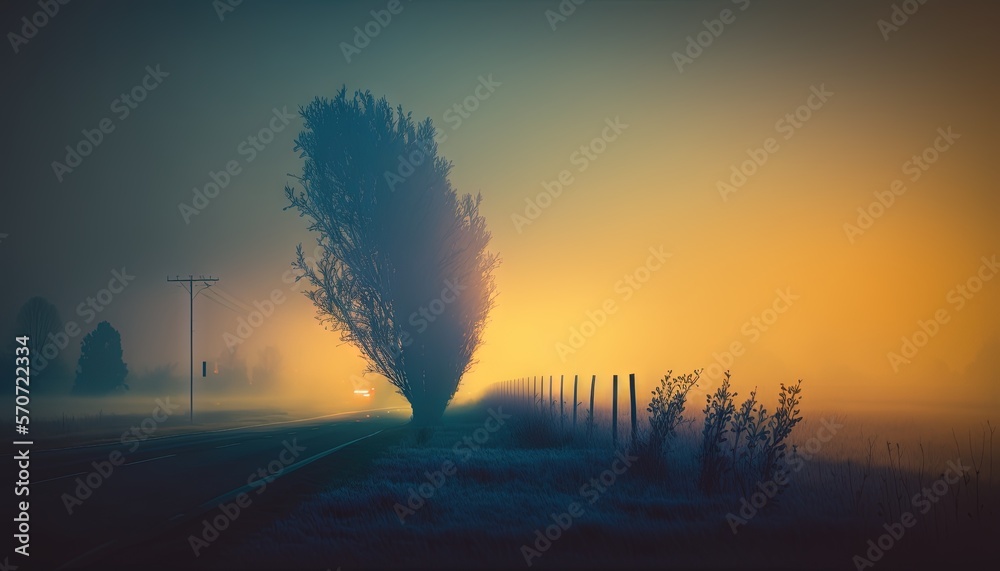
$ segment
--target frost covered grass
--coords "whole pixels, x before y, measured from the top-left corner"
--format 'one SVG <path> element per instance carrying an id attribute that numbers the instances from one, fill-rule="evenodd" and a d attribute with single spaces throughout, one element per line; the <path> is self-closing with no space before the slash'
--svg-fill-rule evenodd
<path id="1" fill-rule="evenodd" d="M 529 407 L 515 409 L 508 403 L 501 409 L 512 416 L 493 432 L 476 430 L 489 427 L 486 407 L 451 414 L 426 444 L 405 441 L 376 458 L 365 476 L 327 488 L 218 554 L 228 564 L 250 568 L 506 568 L 549 567 L 600 568 L 852 568 L 885 529 L 907 511 L 914 513 L 917 523 L 877 559 L 878 569 L 934 567 L 957 560 L 970 565 L 988 552 L 987 534 L 997 532 L 997 504 L 990 428 L 929 439 L 904 426 L 838 417 L 804 419 L 790 436 L 786 480 L 769 495 L 770 482 L 742 482 L 723 474 L 718 488 L 709 494 L 700 487 L 701 420 L 680 425 L 668 451 L 623 444 L 615 450 L 598 429 L 589 439 L 582 424 L 575 437 L 560 429 L 558 419 L 539 418 Z M 943 476 L 951 462 L 971 467 L 922 513 L 912 499 Z M 817 437 L 832 426 L 840 426 L 824 443 Z M 576 503 L 579 515 L 568 515 Z"/>

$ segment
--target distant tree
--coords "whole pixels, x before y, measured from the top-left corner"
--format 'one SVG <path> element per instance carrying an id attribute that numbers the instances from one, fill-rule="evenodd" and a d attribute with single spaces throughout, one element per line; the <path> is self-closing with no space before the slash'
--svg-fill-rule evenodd
<path id="1" fill-rule="evenodd" d="M 250 387 L 250 379 L 248 375 L 249 367 L 247 361 L 243 356 L 238 346 L 234 350 L 222 349 L 214 363 L 209 363 L 207 375 L 204 385 L 209 392 L 229 393 L 246 392 Z"/>
<path id="2" fill-rule="evenodd" d="M 491 238 L 480 210 L 481 196 L 458 195 L 448 180 L 451 164 L 437 154 L 436 132 L 429 118 L 415 126 L 410 115 L 365 91 L 348 98 L 345 87 L 332 100 L 317 98 L 300 111 L 305 123 L 294 148 L 304 160 L 303 175 L 297 178 L 304 191 L 284 188 L 289 206 L 310 219 L 309 230 L 319 232 L 320 260 L 306 260 L 301 244 L 294 265 L 313 288 L 305 294 L 317 307 L 321 323 L 340 333 L 343 340 L 356 346 L 368 362 L 368 370 L 386 377 L 411 404 L 414 426 L 427 427 L 437 422 L 472 364 L 494 296 L 493 272 L 500 259 L 486 249 Z"/>
<path id="3" fill-rule="evenodd" d="M 68 343 L 68 339 L 59 339 L 63 323 L 57 308 L 44 297 L 37 296 L 31 298 L 21 306 L 15 318 L 14 329 L 14 336 L 28 336 L 32 367 L 31 372 L 31 390 L 38 393 L 68 390 L 70 377 L 62 357 L 60 344 Z"/>
<path id="4" fill-rule="evenodd" d="M 265 392 L 275 388 L 280 377 L 280 373 L 282 362 L 281 352 L 275 346 L 268 346 L 259 351 L 259 362 L 251 368 L 251 384 L 255 392 Z"/>
<path id="5" fill-rule="evenodd" d="M 25 302 L 20 308 L 15 319 L 15 329 L 18 335 L 27 335 L 30 339 L 29 346 L 33 353 L 40 353 L 44 344 L 48 342 L 48 334 L 55 334 L 63 325 L 57 308 L 43 297 L 36 296 Z"/>
<path id="6" fill-rule="evenodd" d="M 82 342 L 73 393 L 79 395 L 97 396 L 107 394 L 121 387 L 128 389 L 125 380 L 128 374 L 127 366 L 123 359 L 120 333 L 106 321 L 101 321 L 96 328 L 85 336 Z"/>

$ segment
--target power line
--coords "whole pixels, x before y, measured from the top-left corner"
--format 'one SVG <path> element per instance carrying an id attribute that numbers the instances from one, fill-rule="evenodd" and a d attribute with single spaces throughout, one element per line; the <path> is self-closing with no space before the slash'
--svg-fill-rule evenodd
<path id="1" fill-rule="evenodd" d="M 248 304 L 230 294 L 221 288 L 218 288 L 212 292 L 215 296 L 216 295 L 248 313 L 254 309 Z"/>
<path id="2" fill-rule="evenodd" d="M 233 305 L 220 296 L 217 296 L 213 290 L 204 290 L 206 298 L 223 307 L 243 316 L 246 312 L 246 311 Z"/>

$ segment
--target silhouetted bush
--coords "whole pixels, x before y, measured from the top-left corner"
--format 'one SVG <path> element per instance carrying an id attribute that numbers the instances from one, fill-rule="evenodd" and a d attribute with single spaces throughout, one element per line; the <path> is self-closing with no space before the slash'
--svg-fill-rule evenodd
<path id="1" fill-rule="evenodd" d="M 723 445 L 726 441 L 726 436 L 729 432 L 729 425 L 734 413 L 734 399 L 738 394 L 730 391 L 730 374 L 727 370 L 721 385 L 717 390 L 706 397 L 706 406 L 703 412 L 705 416 L 704 425 L 702 433 L 703 441 L 699 460 L 701 465 L 699 477 L 699 487 L 704 491 L 709 492 L 714 491 L 727 467 L 727 463 L 723 453 Z"/>
<path id="2" fill-rule="evenodd" d="M 786 441 L 793 429 L 802 419 L 799 409 L 801 388 L 801 379 L 795 385 L 789 385 L 781 384 L 778 406 L 773 416 L 769 419 L 767 435 L 763 442 L 762 453 L 764 457 L 761 477 L 766 480 L 771 479 L 785 457 L 787 446 Z"/>
<path id="3" fill-rule="evenodd" d="M 646 448 L 650 452 L 659 454 L 675 435 L 677 429 L 684 420 L 683 413 L 685 409 L 689 391 L 697 384 L 701 371 L 696 369 L 693 373 L 674 377 L 670 370 L 652 392 L 653 397 L 648 407 L 650 427 Z"/>
<path id="4" fill-rule="evenodd" d="M 768 439 L 769 431 L 767 427 L 768 417 L 766 410 L 763 405 L 758 403 L 756 399 L 756 387 L 734 414 L 731 424 L 730 453 L 731 468 L 734 480 L 742 491 L 746 492 L 745 483 L 748 477 L 756 476 L 760 465 L 760 453 L 763 445 Z"/>
<path id="5" fill-rule="evenodd" d="M 731 471 L 733 483 L 745 493 L 758 482 L 772 479 L 787 457 L 787 440 L 793 429 L 802 419 L 799 408 L 802 380 L 793 385 L 780 384 L 777 410 L 770 416 L 763 404 L 757 402 L 757 388 L 751 391 L 749 397 L 736 409 L 734 404 L 737 393 L 730 391 L 731 374 L 727 371 L 723 382 L 717 391 L 707 397 L 702 447 L 700 457 L 701 468 L 699 485 L 703 491 L 713 492 L 725 473 Z"/>

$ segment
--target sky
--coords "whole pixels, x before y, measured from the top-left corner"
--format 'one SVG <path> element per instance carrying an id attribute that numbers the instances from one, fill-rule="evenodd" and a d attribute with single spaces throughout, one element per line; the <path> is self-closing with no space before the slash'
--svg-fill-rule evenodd
<path id="1" fill-rule="evenodd" d="M 705 368 L 706 387 L 717 386 L 723 369 L 731 369 L 736 388 L 776 394 L 778 384 L 803 379 L 807 406 L 843 410 L 931 408 L 978 411 L 1000 406 L 1000 267 L 1000 201 L 993 173 L 998 114 L 996 6 L 988 2 L 898 2 L 880 1 L 586 2 L 572 9 L 555 2 L 244 2 L 234 7 L 206 0 L 170 3 L 92 2 L 66 4 L 28 39 L 22 27 L 39 8 L 29 1 L 4 7 L 5 185 L 0 213 L 0 318 L 6 331 L 21 303 L 42 294 L 86 332 L 105 318 L 121 331 L 126 361 L 134 372 L 170 363 L 187 370 L 188 296 L 168 275 L 217 275 L 216 294 L 195 299 L 195 361 L 219 359 L 248 308 L 275 295 L 282 300 L 236 349 L 251 362 L 266 346 L 279 349 L 288 392 L 315 395 L 319 406 L 342 399 L 343 380 L 365 369 L 358 352 L 321 327 L 309 302 L 285 280 L 297 244 L 314 247 L 304 219 L 287 210 L 283 190 L 303 168 L 292 146 L 301 126 L 297 108 L 341 88 L 366 90 L 432 122 L 444 134 L 438 151 L 454 163 L 451 181 L 460 192 L 479 193 L 502 264 L 496 274 L 499 295 L 472 371 L 465 378 L 455 402 L 476 398 L 497 381 L 536 375 L 598 375 L 599 383 L 634 372 L 644 393 L 665 373 Z M 112 281 L 114 271 L 134 276 L 96 315 L 76 309 Z M 229 168 L 228 182 L 216 197 L 195 203 L 195 189 L 203 189 Z M 79 147 L 86 130 L 97 143 L 75 167 L 65 146 Z"/>

